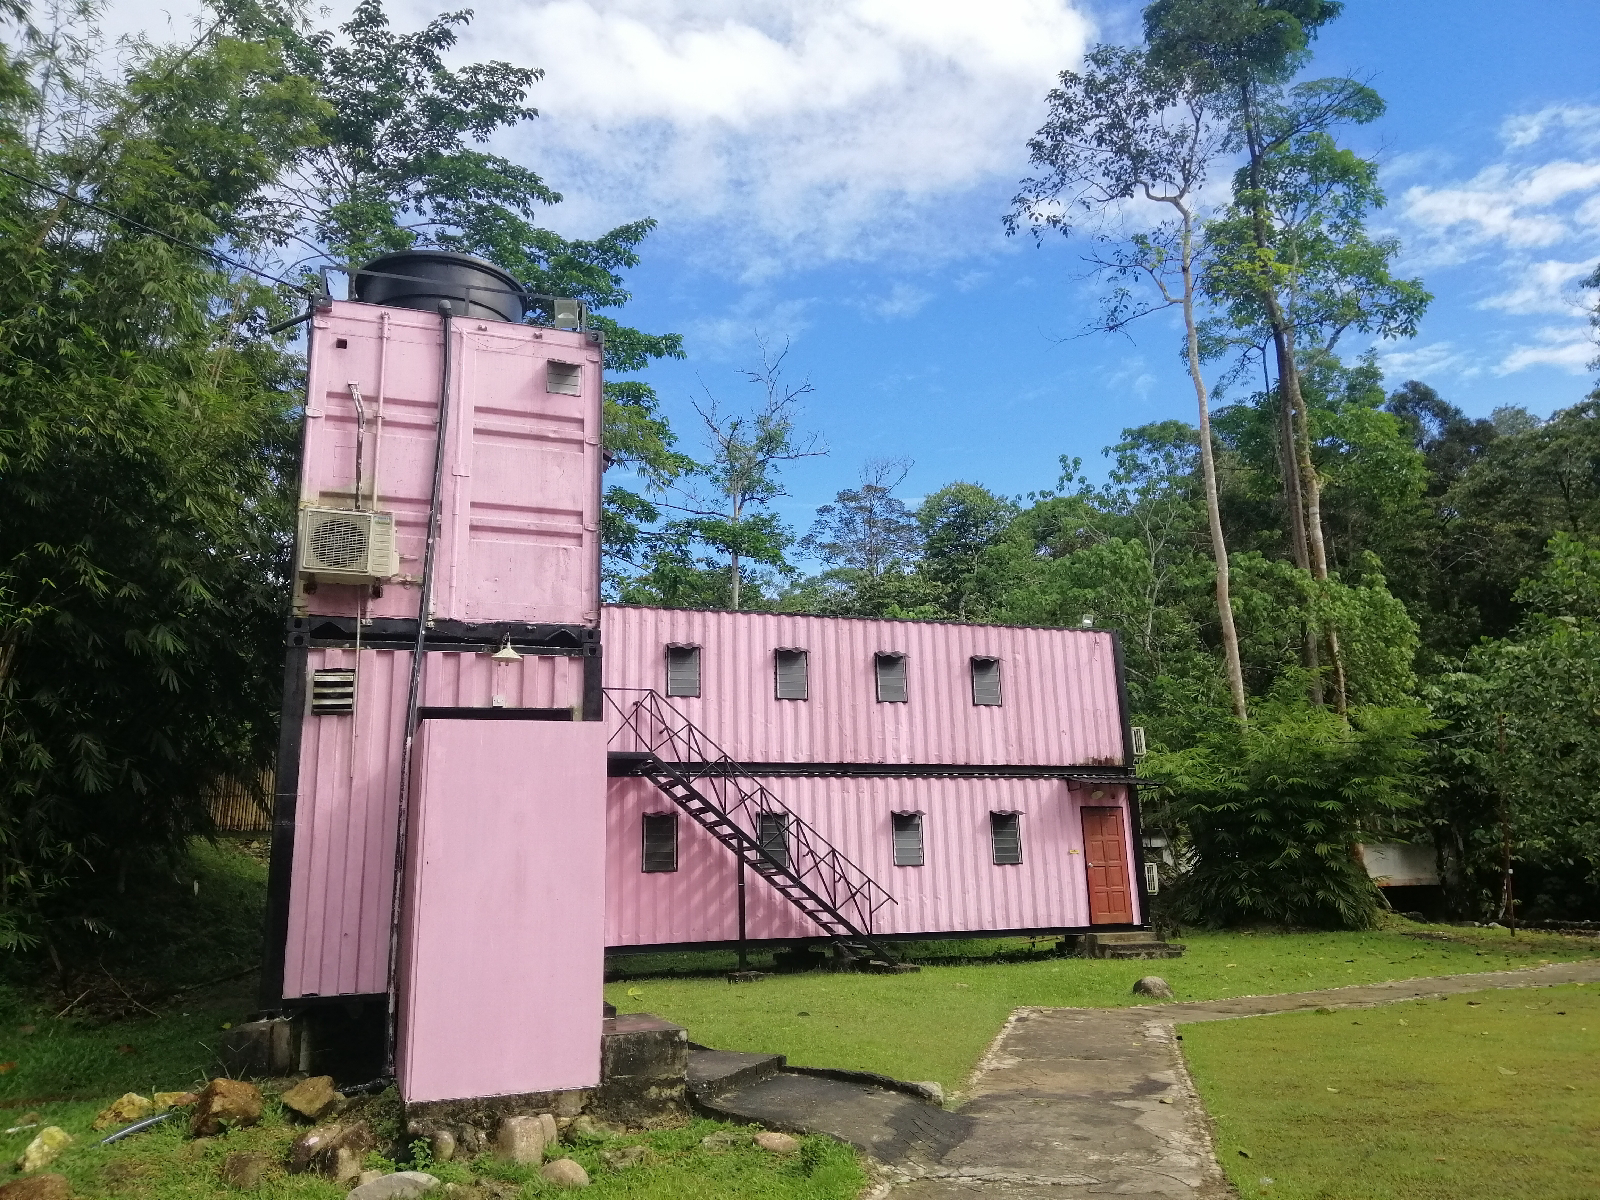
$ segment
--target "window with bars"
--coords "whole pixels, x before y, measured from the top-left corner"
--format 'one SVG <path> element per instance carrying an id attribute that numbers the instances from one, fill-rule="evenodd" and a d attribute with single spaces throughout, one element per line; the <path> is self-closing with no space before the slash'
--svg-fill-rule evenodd
<path id="1" fill-rule="evenodd" d="M 780 648 L 774 651 L 775 671 L 775 695 L 778 700 L 808 700 L 808 654 L 806 650 L 793 648 Z"/>
<path id="2" fill-rule="evenodd" d="M 878 652 L 875 656 L 876 686 L 876 698 L 879 703 L 908 703 L 907 658 L 902 652 Z"/>
<path id="3" fill-rule="evenodd" d="M 971 661 L 972 704 L 979 706 L 1000 706 L 1002 702 L 1001 695 L 1001 676 L 1000 659 L 988 656 L 974 656 Z"/>
<path id="4" fill-rule="evenodd" d="M 678 822 L 676 813 L 645 813 L 642 819 L 642 871 L 648 873 L 678 871 Z"/>
<path id="5" fill-rule="evenodd" d="M 787 814 L 763 812 L 758 814 L 757 836 L 760 847 L 777 866 L 786 869 L 790 866 L 789 843 L 789 819 Z M 772 865 L 763 864 L 763 869 L 772 870 Z"/>
<path id="6" fill-rule="evenodd" d="M 1020 814 L 1013 812 L 991 812 L 990 816 L 992 851 L 994 865 L 1017 865 L 1023 863 L 1020 830 Z"/>
<path id="7" fill-rule="evenodd" d="M 915 812 L 898 812 L 892 814 L 893 832 L 893 860 L 895 866 L 924 866 L 924 852 L 922 814 Z"/>
<path id="8" fill-rule="evenodd" d="M 666 694 L 670 697 L 699 697 L 701 693 L 701 670 L 700 647 L 687 645 L 667 646 L 666 663 Z"/>

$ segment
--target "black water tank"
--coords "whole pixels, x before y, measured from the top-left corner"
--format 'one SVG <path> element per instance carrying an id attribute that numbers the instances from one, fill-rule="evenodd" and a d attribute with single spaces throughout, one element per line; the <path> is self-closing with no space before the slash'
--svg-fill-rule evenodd
<path id="1" fill-rule="evenodd" d="M 356 273 L 353 283 L 354 298 L 365 303 L 437 312 L 440 300 L 451 300 L 455 316 L 520 323 L 526 312 L 526 291 L 511 275 L 489 262 L 471 255 L 439 250 L 417 249 L 391 253 L 370 261 Z"/>

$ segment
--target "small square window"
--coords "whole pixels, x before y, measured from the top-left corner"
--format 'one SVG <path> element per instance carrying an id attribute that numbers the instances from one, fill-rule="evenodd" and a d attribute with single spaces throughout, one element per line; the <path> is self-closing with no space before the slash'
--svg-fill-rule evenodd
<path id="1" fill-rule="evenodd" d="M 571 395 L 580 395 L 582 388 L 582 366 L 578 364 L 549 360 L 547 364 L 547 392 Z"/>
<path id="2" fill-rule="evenodd" d="M 667 683 L 666 694 L 670 697 L 700 697 L 701 690 L 700 648 L 696 646 L 668 646 L 667 651 Z"/>
<path id="3" fill-rule="evenodd" d="M 997 657 L 975 656 L 971 660 L 972 704 L 979 706 L 1000 706 L 1002 702 L 1001 695 L 1000 661 Z"/>
<path id="4" fill-rule="evenodd" d="M 781 648 L 774 651 L 775 671 L 775 694 L 777 699 L 808 700 L 808 655 L 806 650 Z"/>
<path id="5" fill-rule="evenodd" d="M 993 861 L 995 865 L 1017 865 L 1023 863 L 1020 831 L 1020 814 L 1013 812 L 991 812 L 990 817 Z"/>
<path id="6" fill-rule="evenodd" d="M 880 652 L 875 655 L 876 685 L 876 698 L 879 703 L 908 703 L 907 660 L 904 654 L 897 652 Z"/>
<path id="7" fill-rule="evenodd" d="M 922 813 L 893 813 L 892 817 L 893 829 L 893 860 L 895 866 L 924 866 Z"/>
<path id="8" fill-rule="evenodd" d="M 788 869 L 789 865 L 789 816 L 784 813 L 763 812 L 758 814 L 758 841 L 761 849 L 778 868 Z M 771 864 L 764 863 L 761 869 L 771 872 L 774 868 Z"/>
<path id="9" fill-rule="evenodd" d="M 642 820 L 642 871 L 647 873 L 674 872 L 678 870 L 678 823 L 676 813 L 645 813 Z"/>

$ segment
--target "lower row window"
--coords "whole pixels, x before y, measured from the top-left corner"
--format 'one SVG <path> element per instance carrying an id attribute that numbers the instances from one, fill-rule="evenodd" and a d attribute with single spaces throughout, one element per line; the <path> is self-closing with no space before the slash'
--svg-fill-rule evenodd
<path id="1" fill-rule="evenodd" d="M 678 818 L 676 813 L 647 813 L 643 816 L 642 839 L 642 870 L 647 873 L 676 871 L 678 867 Z M 892 814 L 893 862 L 895 866 L 921 866 L 925 864 L 923 814 L 919 812 L 897 812 Z M 764 812 L 758 814 L 757 843 L 770 862 L 758 869 L 787 869 L 790 863 L 789 814 Z M 1023 862 L 1019 812 L 991 812 L 989 816 L 992 860 L 995 865 L 1017 865 Z"/>
<path id="2" fill-rule="evenodd" d="M 643 818 L 642 841 L 642 871 L 647 872 L 675 872 L 678 868 L 678 828 L 677 815 L 673 813 L 646 813 Z"/>

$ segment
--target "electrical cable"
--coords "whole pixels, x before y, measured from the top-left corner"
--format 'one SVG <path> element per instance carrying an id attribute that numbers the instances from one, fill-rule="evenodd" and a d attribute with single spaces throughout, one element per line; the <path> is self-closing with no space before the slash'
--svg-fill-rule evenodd
<path id="1" fill-rule="evenodd" d="M 398 1020 L 399 953 L 408 835 L 409 803 L 413 780 L 413 748 L 419 721 L 420 696 L 426 655 L 426 633 L 431 614 L 432 593 L 438 537 L 441 523 L 444 468 L 446 459 L 452 364 L 453 307 L 449 300 L 439 301 L 442 337 L 439 410 L 416 632 L 411 662 L 400 770 L 393 900 L 390 924 L 387 987 L 388 1008 L 385 1050 L 385 1075 L 394 1075 L 397 1054 Z"/>
<path id="2" fill-rule="evenodd" d="M 139 230 L 161 238 L 175 245 L 210 257 L 233 268 L 308 295 L 317 295 L 315 291 L 303 284 L 298 284 L 247 265 L 217 251 L 182 239 L 102 206 L 0 165 L 0 173 Z"/>

